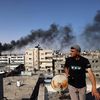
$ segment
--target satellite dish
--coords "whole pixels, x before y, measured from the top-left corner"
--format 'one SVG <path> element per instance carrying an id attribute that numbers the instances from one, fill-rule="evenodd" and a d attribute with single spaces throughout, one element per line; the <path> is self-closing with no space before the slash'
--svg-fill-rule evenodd
<path id="1" fill-rule="evenodd" d="M 68 86 L 68 81 L 67 77 L 63 74 L 59 74 L 61 75 L 57 75 L 52 78 L 51 83 L 52 88 L 57 91 L 61 91 L 65 90 Z"/>

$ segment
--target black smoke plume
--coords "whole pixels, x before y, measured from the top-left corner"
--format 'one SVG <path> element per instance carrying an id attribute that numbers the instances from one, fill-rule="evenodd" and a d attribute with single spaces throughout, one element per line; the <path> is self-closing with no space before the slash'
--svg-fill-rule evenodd
<path id="1" fill-rule="evenodd" d="M 30 32 L 32 33 L 24 37 L 22 37 L 18 40 L 17 41 L 13 40 L 9 43 L 3 43 L 5 44 L 0 43 L 0 52 L 5 51 L 14 50 L 12 49 L 19 48 L 23 48 L 21 47 L 26 46 L 30 43 L 32 44 L 33 42 L 33 44 L 38 41 L 39 41 L 39 43 L 44 45 L 48 47 L 48 46 L 53 47 L 58 49 L 62 49 L 67 46 L 71 44 L 75 38 L 75 36 L 73 34 L 72 28 L 70 26 L 60 27 L 59 26 L 55 24 L 51 24 L 50 28 L 47 30 L 37 29 L 39 30 L 33 30 Z"/>
<path id="2" fill-rule="evenodd" d="M 87 25 L 82 35 L 81 35 L 83 39 L 84 37 L 84 43 L 85 41 L 86 48 L 93 49 L 100 49 L 100 44 L 99 46 L 100 40 L 100 12 L 99 10 L 94 18 L 93 22 L 92 23 Z"/>

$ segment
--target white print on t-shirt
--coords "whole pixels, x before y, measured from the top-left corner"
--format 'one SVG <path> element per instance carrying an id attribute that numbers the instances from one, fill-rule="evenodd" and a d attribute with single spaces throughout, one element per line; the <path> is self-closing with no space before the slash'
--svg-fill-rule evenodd
<path id="1" fill-rule="evenodd" d="M 71 66 L 71 69 L 74 70 L 80 70 L 83 69 L 79 66 Z"/>

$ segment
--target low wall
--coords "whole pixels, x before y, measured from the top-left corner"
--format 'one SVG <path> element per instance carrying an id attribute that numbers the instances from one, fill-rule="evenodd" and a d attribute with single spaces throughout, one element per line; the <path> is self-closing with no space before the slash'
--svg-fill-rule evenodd
<path id="1" fill-rule="evenodd" d="M 44 85 L 44 77 L 42 77 L 40 76 L 37 82 L 32 94 L 30 98 L 30 100 L 38 100 L 39 96 L 41 95 L 41 98 L 39 100 L 44 100 L 43 99 L 41 99 L 45 97 L 42 97 L 41 93 L 44 91 L 41 91 L 45 89 L 41 87 Z"/>
<path id="2" fill-rule="evenodd" d="M 3 74 L 0 74 L 0 100 L 4 99 L 3 98 Z"/>
<path id="3" fill-rule="evenodd" d="M 45 87 L 42 83 L 39 88 L 38 99 L 36 100 L 45 100 Z"/>

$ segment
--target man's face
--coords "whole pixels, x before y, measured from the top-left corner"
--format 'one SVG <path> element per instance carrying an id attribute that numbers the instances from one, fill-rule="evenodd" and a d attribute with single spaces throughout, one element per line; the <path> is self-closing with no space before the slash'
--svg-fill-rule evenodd
<path id="1" fill-rule="evenodd" d="M 76 49 L 72 48 L 74 49 L 70 49 L 70 53 L 71 57 L 77 57 L 75 56 L 79 55 L 79 53 Z"/>

